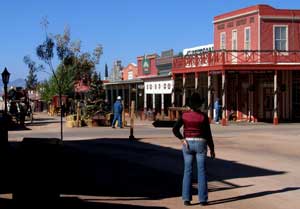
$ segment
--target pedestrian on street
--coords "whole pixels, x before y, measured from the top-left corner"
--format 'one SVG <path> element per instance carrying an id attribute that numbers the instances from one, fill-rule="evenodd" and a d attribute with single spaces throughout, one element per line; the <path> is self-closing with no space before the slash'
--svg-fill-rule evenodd
<path id="1" fill-rule="evenodd" d="M 118 121 L 118 125 L 120 128 L 124 128 L 122 126 L 122 116 L 123 106 L 121 102 L 121 98 L 122 97 L 118 96 L 116 102 L 114 104 L 113 108 L 113 112 L 114 116 L 112 124 L 112 128 L 115 128 L 115 122 Z"/>
<path id="2" fill-rule="evenodd" d="M 216 98 L 216 100 L 214 104 L 215 114 L 214 120 L 216 124 L 219 124 L 219 120 L 221 115 L 221 107 L 219 98 Z"/>
<path id="3" fill-rule="evenodd" d="M 191 102 L 190 106 L 191 110 L 182 114 L 175 124 L 173 130 L 174 135 L 181 140 L 182 144 L 182 149 L 184 161 L 184 171 L 182 189 L 182 198 L 185 206 L 191 205 L 192 195 L 192 178 L 193 162 L 196 157 L 197 164 L 198 190 L 198 198 L 201 205 L 207 205 L 208 199 L 208 191 L 206 171 L 207 147 L 208 146 L 210 150 L 211 159 L 215 158 L 214 144 L 210 127 L 208 116 L 200 110 L 203 101 L 198 93 L 194 93 L 191 97 Z M 183 131 L 183 135 L 181 134 L 180 129 L 182 125 L 184 126 Z"/>

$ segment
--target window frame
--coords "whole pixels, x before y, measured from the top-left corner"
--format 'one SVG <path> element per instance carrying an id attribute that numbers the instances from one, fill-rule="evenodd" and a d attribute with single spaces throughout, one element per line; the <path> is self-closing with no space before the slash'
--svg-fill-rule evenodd
<path id="1" fill-rule="evenodd" d="M 245 27 L 244 30 L 244 50 L 251 50 L 251 27 Z M 248 45 L 248 49 L 247 46 L 247 31 L 249 31 L 249 36 Z"/>
<path id="2" fill-rule="evenodd" d="M 273 25 L 273 50 L 279 50 L 277 49 L 276 48 L 276 40 L 278 40 L 282 41 L 284 39 L 276 39 L 276 34 L 275 32 L 276 28 L 286 28 L 285 34 L 286 36 L 285 42 L 286 40 L 285 47 L 286 48 L 285 51 L 286 51 L 290 50 L 288 48 L 288 25 Z M 281 52 L 285 54 L 288 52 Z M 281 36 L 281 33 L 280 34 Z"/>
<path id="3" fill-rule="evenodd" d="M 220 50 L 226 50 L 226 32 L 221 32 L 220 35 Z M 224 35 L 224 39 L 223 41 L 223 37 Z"/>

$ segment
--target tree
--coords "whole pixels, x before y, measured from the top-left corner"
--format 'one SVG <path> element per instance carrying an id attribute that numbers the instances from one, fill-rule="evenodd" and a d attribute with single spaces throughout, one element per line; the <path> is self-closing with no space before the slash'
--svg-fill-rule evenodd
<path id="1" fill-rule="evenodd" d="M 63 105 L 62 100 L 62 87 L 65 81 L 64 76 L 62 76 L 59 79 L 53 66 L 52 62 L 54 55 L 54 51 L 55 43 L 53 38 L 47 34 L 47 30 L 46 32 L 46 37 L 45 41 L 36 48 L 36 52 L 38 57 L 48 65 L 51 71 L 58 88 L 59 99 L 59 103 L 61 110 L 61 121 L 60 119 L 61 127 L 61 140 L 63 140 L 63 126 L 62 122 L 63 114 L 62 109 Z M 65 28 L 64 34 L 62 35 L 58 35 L 54 38 L 56 38 L 56 48 L 57 56 L 61 62 L 61 71 L 62 75 L 64 75 L 65 74 L 67 69 L 66 65 L 72 64 L 70 62 L 70 58 L 73 54 L 69 47 L 70 39 L 70 32 L 68 28 Z M 45 29 L 46 31 L 46 27 L 45 25 Z"/>
<path id="2" fill-rule="evenodd" d="M 108 79 L 108 67 L 106 63 L 105 66 L 105 79 Z"/>
<path id="3" fill-rule="evenodd" d="M 23 60 L 26 65 L 28 66 L 29 71 L 28 75 L 26 80 L 25 78 L 26 86 L 26 88 L 31 90 L 35 90 L 38 84 L 38 82 L 36 72 L 40 70 L 43 67 L 41 66 L 36 66 L 36 63 L 34 61 L 33 62 L 29 56 L 25 56 Z"/>
<path id="4" fill-rule="evenodd" d="M 81 53 L 81 42 L 77 41 L 71 42 L 70 31 L 66 26 L 63 34 L 54 35 L 48 34 L 47 29 L 48 22 L 47 19 L 44 19 L 43 24 L 45 28 L 45 40 L 42 44 L 38 45 L 36 49 L 36 53 L 39 59 L 43 61 L 48 67 L 52 75 L 49 81 L 43 83 L 44 89 L 44 98 L 50 99 L 50 96 L 58 93 L 59 97 L 59 101 L 60 109 L 62 106 L 62 95 L 65 94 L 69 95 L 74 93 L 74 85 L 78 80 L 83 79 L 90 81 L 92 73 L 95 69 L 96 64 L 98 64 L 103 51 L 102 45 L 97 45 L 92 55 L 88 53 Z M 53 65 L 53 60 L 57 57 L 59 61 L 59 65 L 55 68 Z M 63 132 L 62 119 L 63 115 L 61 113 L 61 140 L 63 140 Z"/>
<path id="5" fill-rule="evenodd" d="M 103 87 L 103 83 L 101 79 L 101 73 L 97 74 L 97 72 L 94 72 L 91 80 L 90 89 L 88 93 L 88 99 L 89 101 L 104 100 L 105 98 L 105 96 Z"/>

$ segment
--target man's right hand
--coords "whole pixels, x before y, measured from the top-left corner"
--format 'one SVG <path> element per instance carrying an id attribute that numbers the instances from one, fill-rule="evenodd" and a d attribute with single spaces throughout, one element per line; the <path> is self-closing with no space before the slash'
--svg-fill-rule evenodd
<path id="1" fill-rule="evenodd" d="M 214 159 L 215 159 L 215 151 L 213 150 L 211 150 L 210 153 L 211 158 Z"/>

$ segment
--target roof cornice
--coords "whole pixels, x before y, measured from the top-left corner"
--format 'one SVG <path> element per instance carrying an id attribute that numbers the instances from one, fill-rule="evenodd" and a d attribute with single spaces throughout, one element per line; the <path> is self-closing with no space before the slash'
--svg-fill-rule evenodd
<path id="1" fill-rule="evenodd" d="M 251 11 L 235 15 L 223 18 L 216 20 L 213 21 L 214 25 L 215 23 L 219 23 L 221 22 L 230 20 L 241 17 L 254 14 L 259 12 L 259 10 L 253 10 L 255 11 Z"/>

